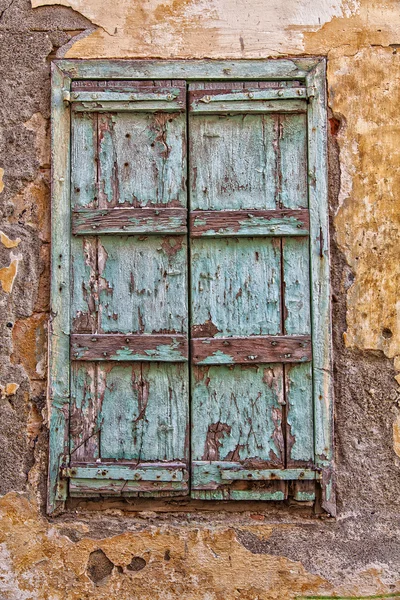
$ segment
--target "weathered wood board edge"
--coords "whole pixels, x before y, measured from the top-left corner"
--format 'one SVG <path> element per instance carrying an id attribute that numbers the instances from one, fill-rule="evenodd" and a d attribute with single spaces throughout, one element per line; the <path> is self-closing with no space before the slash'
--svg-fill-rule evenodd
<path id="1" fill-rule="evenodd" d="M 326 61 L 319 62 L 309 74 L 306 81 L 310 100 L 308 115 L 308 182 L 310 213 L 311 300 L 313 349 L 314 432 L 315 464 L 322 469 L 322 506 L 332 517 L 336 515 L 335 489 L 333 481 L 333 396 L 332 373 L 332 347 L 330 265 L 329 256 L 329 217 L 328 194 L 327 153 L 326 74 Z"/>
<path id="2" fill-rule="evenodd" d="M 92 59 L 88 60 L 78 59 L 62 59 L 54 61 L 56 65 L 73 79 L 178 79 L 233 80 L 237 79 L 250 80 L 270 79 L 274 80 L 305 80 L 309 72 L 321 61 L 321 57 L 308 58 L 277 59 L 218 60 L 154 60 L 150 59 L 140 60 L 114 60 Z"/>
<path id="3" fill-rule="evenodd" d="M 70 172 L 70 110 L 64 101 L 65 95 L 69 93 L 71 80 L 57 65 L 52 64 L 52 95 L 51 99 L 52 121 L 51 150 L 52 157 L 51 206 L 51 225 L 52 235 L 51 258 L 51 289 L 49 335 L 48 388 L 49 432 L 49 455 L 47 508 L 49 515 L 63 508 L 67 495 L 67 481 L 60 479 L 60 468 L 68 459 L 69 448 L 68 431 L 70 385 L 69 348 L 69 332 L 70 324 L 69 305 L 70 283 Z"/>

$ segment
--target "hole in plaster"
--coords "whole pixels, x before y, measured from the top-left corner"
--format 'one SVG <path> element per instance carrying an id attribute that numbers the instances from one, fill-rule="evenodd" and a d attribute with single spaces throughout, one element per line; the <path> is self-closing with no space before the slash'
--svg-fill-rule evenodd
<path id="1" fill-rule="evenodd" d="M 87 573 L 89 577 L 96 585 L 104 582 L 111 574 L 113 570 L 114 565 L 100 548 L 99 549 L 90 553 L 88 562 L 87 567 Z"/>
<path id="2" fill-rule="evenodd" d="M 147 562 L 141 557 L 136 556 L 132 558 L 131 562 L 127 565 L 127 569 L 131 571 L 139 571 L 146 567 Z"/>
<path id="3" fill-rule="evenodd" d="M 171 558 L 170 554 L 170 550 L 166 550 L 164 555 L 164 559 L 165 561 L 169 561 Z"/>
<path id="4" fill-rule="evenodd" d="M 392 336 L 393 335 L 391 330 L 388 328 L 384 328 L 382 331 L 382 336 L 386 339 L 390 339 Z"/>

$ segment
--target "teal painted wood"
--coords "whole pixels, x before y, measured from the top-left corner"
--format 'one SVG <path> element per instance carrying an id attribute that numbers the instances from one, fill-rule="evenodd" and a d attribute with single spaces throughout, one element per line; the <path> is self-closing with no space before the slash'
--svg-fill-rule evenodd
<path id="1" fill-rule="evenodd" d="M 310 58 L 296 58 L 292 59 L 254 60 L 130 60 L 60 60 L 55 63 L 73 79 L 128 79 L 146 80 L 150 79 L 217 80 L 225 81 L 234 80 L 304 80 L 309 72 L 322 59 Z"/>
<path id="2" fill-rule="evenodd" d="M 108 479 L 112 480 L 139 481 L 154 481 L 169 482 L 174 481 L 179 482 L 187 479 L 187 471 L 184 464 L 169 464 L 164 467 L 162 463 L 154 464 L 150 463 L 130 464 L 109 464 L 98 463 L 90 465 L 78 465 L 72 464 L 70 468 L 64 470 L 63 476 L 81 479 L 88 479 L 103 480 Z"/>
<path id="3" fill-rule="evenodd" d="M 197 238 L 191 242 L 191 278 L 192 318 L 191 328 L 193 337 L 265 335 L 280 333 L 281 318 L 280 295 L 281 280 L 280 275 L 280 242 L 272 238 Z"/>
<path id="4" fill-rule="evenodd" d="M 272 480 L 276 479 L 285 480 L 314 480 L 319 478 L 319 473 L 310 469 L 259 469 L 246 469 L 238 467 L 230 469 L 222 468 L 220 471 L 222 480 L 228 481 L 249 480 Z"/>
<path id="5" fill-rule="evenodd" d="M 69 371 L 69 305 L 70 283 L 70 238 L 69 234 L 70 208 L 70 148 L 69 144 L 70 118 L 69 110 L 63 99 L 63 90 L 70 90 L 70 80 L 56 65 L 52 65 L 52 95 L 51 99 L 52 121 L 52 139 L 51 143 L 52 163 L 52 218 L 51 279 L 51 317 L 49 325 L 50 338 L 49 369 L 49 428 L 50 432 L 49 447 L 48 496 L 47 510 L 50 514 L 62 508 L 67 495 L 67 482 L 59 477 L 60 467 L 68 462 L 69 445 L 68 434 L 70 382 Z"/>
<path id="6" fill-rule="evenodd" d="M 88 208 L 96 206 L 97 183 L 97 114 L 78 114 L 72 113 L 71 134 L 71 206 Z"/>
<path id="7" fill-rule="evenodd" d="M 306 220 L 303 215 L 297 214 L 280 214 L 279 211 L 253 211 L 255 212 L 240 211 L 240 216 L 236 218 L 237 211 L 225 210 L 219 217 L 216 225 L 215 211 L 195 211 L 191 213 L 191 237 L 240 237 L 263 236 L 281 237 L 284 236 L 303 236 L 308 235 L 308 211 Z"/>
<path id="8" fill-rule="evenodd" d="M 246 103 L 245 112 L 252 112 L 253 106 L 261 101 L 270 100 L 298 99 L 302 97 L 306 98 L 307 92 L 305 87 L 272 88 L 260 89 L 256 87 L 250 87 L 245 90 L 236 89 L 226 90 L 227 89 L 207 91 L 203 93 L 198 91 L 191 93 L 192 102 L 191 103 L 191 110 L 194 112 L 199 112 L 211 110 L 213 104 L 221 105 L 221 103 L 226 104 L 231 103 L 244 105 Z M 235 106 L 232 106 L 233 111 Z"/>
<path id="9" fill-rule="evenodd" d="M 152 207 L 159 206 L 186 207 L 186 193 L 185 189 L 186 169 L 185 131 L 186 121 L 184 114 L 150 113 L 128 113 L 99 114 L 99 164 L 100 208 L 108 208 L 116 206 Z"/>
<path id="10" fill-rule="evenodd" d="M 212 103 L 196 103 L 191 105 L 190 110 L 196 114 L 233 114 L 237 113 L 252 114 L 283 113 L 305 113 L 307 110 L 307 105 L 305 100 L 280 100 L 241 101 L 234 102 L 226 101 L 216 101 Z"/>
<path id="11" fill-rule="evenodd" d="M 99 458 L 99 436 L 100 424 L 98 419 L 100 410 L 99 399 L 97 392 L 97 367 L 96 363 L 82 365 L 74 362 L 71 369 L 71 396 L 70 419 L 70 453 L 72 461 L 93 461 Z"/>
<path id="12" fill-rule="evenodd" d="M 234 489 L 229 486 L 214 490 L 191 490 L 191 496 L 194 499 L 207 500 L 212 501 L 216 500 L 251 501 L 284 501 L 287 497 L 286 484 L 283 482 L 278 483 L 274 482 L 263 482 L 263 488 L 254 489 L 254 485 L 252 482 L 252 487 L 248 489 Z"/>
<path id="13" fill-rule="evenodd" d="M 308 144 L 309 177 L 308 182 L 310 209 L 311 279 L 313 346 L 313 376 L 315 439 L 315 460 L 317 465 L 324 469 L 322 485 L 323 491 L 322 505 L 324 509 L 332 515 L 336 514 L 335 494 L 333 476 L 333 405 L 331 331 L 329 252 L 329 223 L 327 169 L 327 126 L 326 103 L 326 75 L 325 62 L 321 60 L 307 78 L 307 86 L 312 94 L 310 101 L 308 115 L 308 130 L 310 134 Z"/>
<path id="14" fill-rule="evenodd" d="M 72 215 L 72 230 L 75 235 L 87 235 L 93 234 L 94 229 L 98 234 L 146 234 L 150 235 L 161 234 L 187 234 L 186 217 L 186 211 L 182 209 L 165 208 L 161 209 L 134 209 L 130 208 L 126 209 L 120 209 L 86 210 L 74 211 Z"/>
<path id="15" fill-rule="evenodd" d="M 105 101 L 97 100 L 93 102 L 78 102 L 73 104 L 73 112 L 98 113 L 138 113 L 142 112 L 147 113 L 160 113 L 161 111 L 167 113 L 175 113 L 183 110 L 182 104 L 178 101 L 170 102 L 166 102 L 162 104 L 158 101 L 137 102 L 111 101 Z"/>
<path id="16" fill-rule="evenodd" d="M 100 91 L 82 91 L 72 92 L 70 96 L 70 101 L 75 104 L 78 103 L 87 103 L 94 104 L 97 102 L 136 102 L 138 109 L 141 106 L 147 107 L 148 101 L 157 102 L 156 109 L 161 111 L 167 106 L 173 106 L 175 110 L 177 107 L 182 108 L 184 102 L 177 103 L 176 101 L 181 95 L 182 91 L 182 87 L 168 87 L 155 90 L 149 87 L 149 89 L 139 88 L 134 88 L 130 91 L 122 90 L 114 91 L 101 89 Z"/>
<path id="17" fill-rule="evenodd" d="M 187 295 L 181 292 L 187 289 L 187 247 L 186 236 L 98 236 L 99 260 L 99 331 L 104 332 L 149 334 L 154 333 L 187 333 Z"/>
<path id="18" fill-rule="evenodd" d="M 276 209 L 275 197 L 278 181 L 276 175 L 276 142 L 278 134 L 276 115 L 236 115 L 224 117 L 213 115 L 199 115 L 191 114 L 189 118 L 190 136 L 189 144 L 190 160 L 190 210 Z"/>
<path id="19" fill-rule="evenodd" d="M 147 498 L 167 496 L 167 497 L 188 495 L 188 484 L 186 481 L 178 482 L 173 481 L 169 482 L 155 481 L 109 480 L 103 480 L 71 478 L 69 481 L 69 492 L 71 497 L 84 498 L 91 498 L 99 496 L 104 497 L 147 497 Z"/>
<path id="20" fill-rule="evenodd" d="M 303 208 L 308 208 L 307 171 L 307 117 L 304 113 L 295 115 L 279 115 L 279 151 L 280 173 L 280 203 L 282 207 L 294 209 Z"/>
<path id="21" fill-rule="evenodd" d="M 284 467 L 284 444 L 282 430 L 282 413 L 283 389 L 282 366 L 276 364 L 249 367 L 240 365 L 230 366 L 193 367 L 192 376 L 192 460 L 197 461 L 230 461 L 261 460 L 273 467 Z"/>
<path id="22" fill-rule="evenodd" d="M 98 366 L 99 372 L 98 387 L 101 400 L 101 412 L 100 455 L 102 459 L 120 459 L 140 461 L 187 461 L 188 455 L 187 427 L 188 421 L 188 369 L 186 364 L 135 363 L 127 364 L 109 364 Z"/>
<path id="23" fill-rule="evenodd" d="M 78 361 L 140 361 L 163 362 L 188 362 L 188 341 L 186 335 L 154 335 L 144 334 L 134 335 L 108 334 L 102 335 L 72 334 L 71 339 L 71 350 L 73 358 Z"/>
<path id="24" fill-rule="evenodd" d="M 93 236 L 82 238 L 72 237 L 70 242 L 71 248 L 71 264 L 72 284 L 70 292 L 70 300 L 71 330 L 77 333 L 93 333 L 97 331 L 98 309 L 97 254 L 97 239 Z"/>

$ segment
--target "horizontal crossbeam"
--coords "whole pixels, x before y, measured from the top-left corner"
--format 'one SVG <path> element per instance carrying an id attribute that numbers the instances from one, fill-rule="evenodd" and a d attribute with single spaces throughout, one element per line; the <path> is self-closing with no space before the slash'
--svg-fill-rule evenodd
<path id="1" fill-rule="evenodd" d="M 73 360 L 98 361 L 150 361 L 173 362 L 186 362 L 188 358 L 188 341 L 184 335 L 154 335 L 146 334 L 138 335 L 116 334 L 71 334 L 71 354 Z"/>
<path id="2" fill-rule="evenodd" d="M 276 210 L 235 210 L 213 211 L 191 211 L 190 216 L 190 231 L 191 237 L 195 237 L 266 236 L 304 236 L 309 234 L 309 211 L 305 209 L 292 210 L 286 209 Z"/>
<path id="3" fill-rule="evenodd" d="M 187 211 L 183 208 L 115 208 L 111 209 L 89 209 L 77 210 L 72 213 L 72 233 L 76 235 L 101 234 L 166 234 L 170 235 L 175 234 L 185 234 L 187 230 L 186 219 L 187 221 Z"/>
<path id="4" fill-rule="evenodd" d="M 310 361 L 312 357 L 311 336 L 252 336 L 248 337 L 206 338 L 192 339 L 191 343 L 193 364 L 201 365 L 236 364 L 275 363 L 297 363 Z"/>

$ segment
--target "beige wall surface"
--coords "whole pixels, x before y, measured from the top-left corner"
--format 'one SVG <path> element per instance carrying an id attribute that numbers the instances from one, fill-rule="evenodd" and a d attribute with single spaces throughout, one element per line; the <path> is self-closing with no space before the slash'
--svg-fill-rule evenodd
<path id="1" fill-rule="evenodd" d="M 394 0 L 102 0 L 0 0 L 0 39 L 3 59 L 0 153 L 0 306 L 3 324 L 0 376 L 0 445 L 4 450 L 0 463 L 0 598 L 6 600 L 82 600 L 87 598 L 229 600 L 283 600 L 311 596 L 400 597 L 400 245 L 400 2 Z M 293 508 L 249 506 L 244 513 L 222 510 L 203 512 L 183 507 L 158 512 L 151 506 L 127 511 L 119 504 L 80 508 L 50 520 L 44 514 L 47 432 L 45 399 L 49 256 L 49 65 L 52 58 L 177 58 L 262 59 L 291 56 L 327 56 L 329 107 L 333 307 L 337 437 L 338 519 L 318 518 Z"/>

